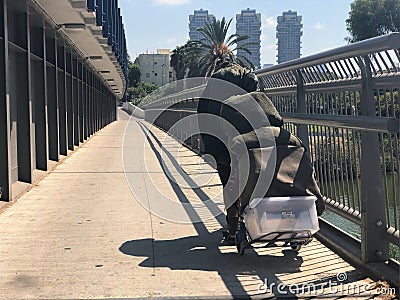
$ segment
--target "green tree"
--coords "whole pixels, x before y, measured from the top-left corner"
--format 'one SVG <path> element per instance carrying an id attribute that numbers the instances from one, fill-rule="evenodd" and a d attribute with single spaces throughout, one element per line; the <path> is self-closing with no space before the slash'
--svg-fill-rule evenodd
<path id="1" fill-rule="evenodd" d="M 141 82 L 141 74 L 140 67 L 138 64 L 131 61 L 130 57 L 128 57 L 128 81 L 127 85 L 128 85 L 126 92 L 126 99 L 136 105 L 144 98 L 149 94 L 156 90 L 158 87 L 154 84 L 145 82 Z"/>
<path id="2" fill-rule="evenodd" d="M 138 64 L 136 64 L 131 61 L 129 61 L 128 66 L 128 86 L 131 87 L 137 87 L 140 82 L 141 72 Z"/>
<path id="3" fill-rule="evenodd" d="M 247 47 L 253 43 L 240 43 L 249 37 L 236 34 L 232 34 L 228 38 L 227 35 L 232 19 L 230 19 L 227 23 L 224 16 L 221 21 L 213 18 L 210 24 L 207 24 L 202 28 L 197 29 L 202 34 L 203 39 L 199 41 L 193 41 L 190 43 L 186 52 L 188 56 L 195 58 L 196 63 L 200 73 L 204 73 L 206 76 L 210 76 L 218 70 L 232 63 L 236 63 L 249 68 L 254 69 L 254 65 L 244 56 L 236 56 L 233 52 L 240 49 L 251 55 L 251 51 Z"/>
<path id="4" fill-rule="evenodd" d="M 349 13 L 349 17 L 346 21 L 346 28 L 350 35 L 346 40 L 352 43 L 366 39 L 386 34 L 392 32 L 400 31 L 400 0 L 355 0 L 351 5 L 351 9 Z"/>
<path id="5" fill-rule="evenodd" d="M 177 79 L 180 80 L 184 78 L 187 69 L 187 65 L 185 57 L 186 51 L 186 45 L 182 45 L 184 46 L 177 46 L 172 52 L 170 63 L 170 66 L 174 69 L 176 76 Z"/>
<path id="6" fill-rule="evenodd" d="M 157 85 L 151 83 L 143 82 L 139 82 L 136 87 L 131 86 L 127 88 L 127 98 L 135 105 L 137 105 L 144 98 L 149 94 L 158 89 Z"/>

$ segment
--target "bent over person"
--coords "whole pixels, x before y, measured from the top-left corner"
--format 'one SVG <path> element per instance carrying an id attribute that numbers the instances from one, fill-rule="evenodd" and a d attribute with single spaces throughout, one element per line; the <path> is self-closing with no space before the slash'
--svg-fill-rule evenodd
<path id="1" fill-rule="evenodd" d="M 228 214 L 228 232 L 224 244 L 234 244 L 236 232 L 238 228 L 239 214 L 253 198 L 280 196 L 299 196 L 314 195 L 317 199 L 317 214 L 321 215 L 324 210 L 324 202 L 315 178 L 314 170 L 306 149 L 298 137 L 283 128 L 283 120 L 270 99 L 264 93 L 255 92 L 247 95 L 235 96 L 228 98 L 221 107 L 220 116 L 234 125 L 239 134 L 230 138 L 229 148 L 231 153 L 231 174 L 224 190 L 224 201 Z"/>
<path id="2" fill-rule="evenodd" d="M 202 96 L 199 100 L 197 111 L 198 114 L 209 114 L 219 118 L 223 101 L 234 95 L 240 95 L 255 91 L 257 88 L 258 82 L 256 76 L 247 69 L 238 65 L 233 64 L 220 70 L 213 74 L 207 84 Z M 207 133 L 207 127 L 211 124 L 204 124 L 199 117 L 199 127 L 201 134 L 201 139 L 204 147 L 202 150 L 203 154 L 209 154 L 214 158 L 219 177 L 223 187 L 225 187 L 229 179 L 231 168 L 231 160 L 227 145 L 228 141 L 227 136 L 217 137 Z M 230 223 L 229 219 L 231 215 L 228 211 L 227 222 Z"/>

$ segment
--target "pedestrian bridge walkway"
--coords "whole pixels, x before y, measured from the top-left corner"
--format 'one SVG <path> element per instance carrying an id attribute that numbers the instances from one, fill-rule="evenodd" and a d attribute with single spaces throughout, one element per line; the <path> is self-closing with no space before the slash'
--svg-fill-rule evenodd
<path id="1" fill-rule="evenodd" d="M 296 294 L 300 297 L 326 294 L 333 298 L 361 296 L 356 299 L 370 299 L 372 295 L 384 294 L 390 288 L 383 282 L 376 282 L 316 240 L 297 253 L 283 248 L 248 250 L 244 257 L 237 254 L 235 247 L 219 246 L 224 219 L 222 212 L 222 201 L 217 196 L 222 190 L 217 174 L 193 152 L 173 140 L 165 140 L 166 133 L 141 120 L 132 119 L 126 132 L 129 116 L 119 110 L 119 119 L 98 132 L 28 192 L 11 205 L 3 208 L 0 217 L 0 296 L 7 299 L 28 298 L 77 298 L 210 297 L 256 296 L 267 297 Z M 189 219 L 196 217 L 199 222 L 185 224 L 159 217 L 146 209 L 156 210 L 158 192 L 185 208 Z M 175 184 L 174 180 L 182 171 L 192 179 L 190 185 Z M 209 181 L 200 187 L 196 185 L 202 174 L 208 174 Z M 203 207 L 204 199 L 218 199 L 211 204 Z M 127 152 L 132 160 L 126 165 Z M 127 183 L 132 181 L 136 183 L 134 189 Z M 146 136 L 147 128 L 151 132 Z"/>

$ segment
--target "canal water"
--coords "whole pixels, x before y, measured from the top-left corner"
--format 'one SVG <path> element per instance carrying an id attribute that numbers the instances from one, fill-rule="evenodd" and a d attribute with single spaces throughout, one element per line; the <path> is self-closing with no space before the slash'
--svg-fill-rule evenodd
<path id="1" fill-rule="evenodd" d="M 397 221 L 399 224 L 400 213 L 400 209 L 399 196 L 400 190 L 398 182 L 398 174 L 388 175 L 387 178 L 389 202 L 389 213 L 392 224 L 395 219 L 395 209 Z M 331 211 L 326 210 L 322 216 L 323 219 L 329 222 L 343 230 L 353 236 L 360 240 L 361 240 L 361 228 L 354 223 L 344 218 L 339 216 Z M 400 261 L 400 251 L 399 246 L 394 245 L 390 243 L 390 257 Z M 395 192 L 393 192 L 393 187 L 395 187 Z M 394 201 L 396 196 L 396 202 Z"/>

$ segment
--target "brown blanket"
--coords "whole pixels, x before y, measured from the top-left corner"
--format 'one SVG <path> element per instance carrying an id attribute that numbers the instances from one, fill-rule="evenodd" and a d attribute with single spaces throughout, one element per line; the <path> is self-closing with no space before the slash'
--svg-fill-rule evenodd
<path id="1" fill-rule="evenodd" d="M 315 179 L 314 169 L 305 149 L 298 138 L 282 128 L 276 127 L 264 127 L 249 133 L 240 135 L 234 138 L 231 147 L 233 156 L 231 176 L 227 186 L 224 198 L 227 208 L 234 203 L 236 199 L 231 199 L 240 192 L 237 189 L 242 188 L 239 199 L 242 210 L 246 207 L 251 199 L 262 197 L 275 196 L 300 196 L 313 195 L 317 197 L 317 214 L 321 215 L 325 207 L 319 188 Z M 243 147 L 247 148 L 248 158 L 246 158 L 243 152 Z M 271 141 L 271 137 L 275 139 L 275 147 Z"/>

